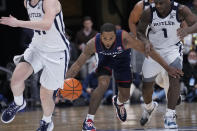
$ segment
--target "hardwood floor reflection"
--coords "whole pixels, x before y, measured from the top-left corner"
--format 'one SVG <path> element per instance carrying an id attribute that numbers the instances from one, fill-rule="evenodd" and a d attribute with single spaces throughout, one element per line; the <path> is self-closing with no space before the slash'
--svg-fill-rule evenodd
<path id="1" fill-rule="evenodd" d="M 142 105 L 138 104 L 139 105 L 126 105 L 128 115 L 128 119 L 127 122 L 123 123 L 119 122 L 114 113 L 114 110 L 112 106 L 101 106 L 98 111 L 95 118 L 95 126 L 97 127 L 98 131 L 121 131 L 121 129 L 126 129 L 123 131 L 129 130 L 127 131 L 134 130 L 146 129 L 149 130 L 162 130 L 163 128 L 163 116 L 165 112 L 165 105 L 159 105 L 158 109 L 153 115 L 151 120 L 148 124 L 148 125 L 144 127 L 140 126 L 139 121 L 141 116 L 142 110 Z M 54 131 L 81 131 L 82 124 L 86 115 L 88 108 L 89 107 L 70 107 L 68 108 L 56 108 L 54 114 L 53 119 L 55 126 Z M 41 109 L 39 109 L 35 111 L 26 112 L 17 114 L 16 118 L 15 119 L 12 123 L 8 124 L 4 124 L 0 121 L 0 131 L 34 131 L 38 128 L 39 122 L 39 121 L 42 117 L 42 113 Z M 182 103 L 181 105 L 177 107 L 177 116 L 178 114 L 177 122 L 181 130 L 191 129 L 192 128 L 197 130 L 197 103 Z"/>

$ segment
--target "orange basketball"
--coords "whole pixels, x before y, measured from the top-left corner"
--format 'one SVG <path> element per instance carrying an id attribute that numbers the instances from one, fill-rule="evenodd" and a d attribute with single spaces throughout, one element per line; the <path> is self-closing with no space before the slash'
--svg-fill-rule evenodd
<path id="1" fill-rule="evenodd" d="M 78 98 L 79 98 L 82 93 L 82 85 L 78 80 L 73 78 L 69 78 L 69 79 L 64 80 L 64 85 L 63 89 L 58 90 L 61 92 L 59 92 L 62 97 L 64 98 L 72 101 Z"/>

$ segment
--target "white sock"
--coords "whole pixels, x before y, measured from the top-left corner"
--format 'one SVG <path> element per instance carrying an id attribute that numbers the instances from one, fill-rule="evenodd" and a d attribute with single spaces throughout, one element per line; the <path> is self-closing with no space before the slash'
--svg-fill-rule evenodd
<path id="1" fill-rule="evenodd" d="M 177 111 L 167 108 L 166 112 L 166 116 L 170 116 L 177 113 L 175 112 Z"/>
<path id="2" fill-rule="evenodd" d="M 92 119 L 90 120 L 94 121 L 94 115 L 87 114 L 86 120 L 87 119 Z"/>
<path id="3" fill-rule="evenodd" d="M 153 102 L 152 100 L 149 104 L 145 104 L 145 108 L 148 110 L 152 110 L 154 107 Z"/>
<path id="4" fill-rule="evenodd" d="M 21 96 L 14 96 L 14 102 L 17 104 L 15 105 L 21 106 L 23 103 L 23 95 L 19 95 Z"/>
<path id="5" fill-rule="evenodd" d="M 44 116 L 44 114 L 42 120 L 46 122 L 46 123 L 50 123 L 51 121 L 51 119 L 52 115 L 48 116 Z"/>
<path id="6" fill-rule="evenodd" d="M 117 104 L 120 105 L 124 104 L 125 103 L 121 103 L 119 100 L 119 96 L 117 99 Z"/>

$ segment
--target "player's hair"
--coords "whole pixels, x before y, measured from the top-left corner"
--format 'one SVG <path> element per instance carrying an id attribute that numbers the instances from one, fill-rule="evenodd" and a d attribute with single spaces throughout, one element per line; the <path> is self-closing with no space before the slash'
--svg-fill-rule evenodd
<path id="1" fill-rule="evenodd" d="M 193 52 L 196 54 L 197 54 L 197 52 L 193 49 L 191 49 L 188 53 L 188 57 L 190 53 Z"/>
<path id="2" fill-rule="evenodd" d="M 116 28 L 114 24 L 110 23 L 106 23 L 102 25 L 100 31 L 101 35 L 103 32 L 110 32 L 114 31 L 115 34 L 116 32 Z"/>
<path id="3" fill-rule="evenodd" d="M 91 17 L 90 16 L 86 16 L 83 18 L 83 22 L 88 21 L 88 20 L 92 21 Z"/>

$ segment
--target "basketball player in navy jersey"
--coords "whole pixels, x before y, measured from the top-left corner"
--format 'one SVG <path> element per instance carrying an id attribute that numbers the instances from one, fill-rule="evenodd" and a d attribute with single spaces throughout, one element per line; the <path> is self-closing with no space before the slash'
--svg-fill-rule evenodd
<path id="1" fill-rule="evenodd" d="M 182 46 L 181 39 L 188 34 L 197 31 L 197 17 L 192 13 L 188 7 L 179 4 L 173 1 L 167 0 L 154 0 L 154 4 L 152 4 L 150 8 L 144 11 L 142 15 L 138 24 L 137 33 L 138 39 L 142 40 L 145 43 L 146 47 L 150 47 L 150 49 L 155 49 L 165 60 L 168 64 L 182 70 Z M 153 88 L 152 87 L 154 83 L 156 76 L 162 72 L 165 71 L 160 65 L 150 58 L 146 58 L 143 65 L 142 71 L 144 79 L 143 80 L 143 86 L 142 91 L 145 104 L 145 108 L 141 120 L 141 125 L 145 125 L 148 121 L 152 113 L 156 108 L 157 104 L 152 101 Z M 164 124 L 165 128 L 177 128 L 178 126 L 176 123 L 176 113 L 175 108 L 180 95 L 179 77 L 174 78 L 174 77 L 169 76 L 169 88 L 167 96 L 168 101 L 167 108 L 164 120 Z M 180 26 L 182 21 L 185 21 L 189 27 L 185 27 L 181 29 Z M 149 25 L 148 33 L 146 36 L 146 30 Z"/>
<path id="2" fill-rule="evenodd" d="M 98 87 L 94 91 L 91 96 L 89 111 L 85 120 L 83 124 L 83 131 L 96 131 L 96 128 L 94 126 L 94 116 L 99 106 L 103 96 L 109 84 L 112 70 L 113 68 L 116 82 L 119 91 L 118 96 L 113 96 L 113 103 L 116 110 L 117 116 L 121 122 L 125 122 L 127 118 L 126 110 L 124 106 L 124 102 L 125 102 L 129 99 L 130 95 L 131 72 L 130 67 L 130 52 L 129 48 L 133 48 L 143 53 L 144 53 L 144 44 L 137 40 L 131 37 L 126 31 L 120 30 L 116 30 L 114 25 L 109 23 L 105 23 L 101 28 L 101 33 L 99 33 L 93 38 L 88 42 L 84 50 L 80 56 L 77 60 L 71 67 L 68 71 L 66 77 L 69 78 L 75 77 L 80 70 L 83 65 L 86 61 L 92 54 L 97 53 L 98 55 L 98 66 L 96 72 L 98 76 Z M 150 56 L 155 60 L 159 62 L 164 68 L 168 70 L 169 74 L 176 77 L 183 73 L 179 70 L 178 70 L 167 65 L 165 61 L 153 50 L 150 52 Z"/>
<path id="3" fill-rule="evenodd" d="M 14 101 L 2 114 L 1 120 L 5 123 L 10 123 L 15 117 L 16 113 L 24 109 L 26 105 L 26 102 L 23 98 L 23 92 L 25 88 L 24 82 L 32 73 L 36 73 L 42 69 L 42 72 L 40 80 L 41 86 L 40 91 L 40 95 L 43 112 L 43 117 L 40 122 L 40 126 L 37 131 L 52 131 L 54 126 L 51 119 L 54 108 L 53 94 L 55 89 L 56 90 L 63 87 L 64 79 L 68 64 L 69 58 L 69 43 L 63 34 L 65 33 L 64 28 L 63 15 L 61 9 L 61 3 L 57 0 L 25 0 L 24 4 L 27 9 L 30 21 L 25 21 L 19 20 L 10 15 L 9 17 L 2 17 L 0 20 L 0 24 L 7 25 L 13 27 L 19 27 L 33 29 L 34 31 L 34 35 L 31 43 L 28 49 L 26 49 L 20 61 L 17 65 L 12 77 L 11 82 L 11 87 L 14 97 Z"/>

